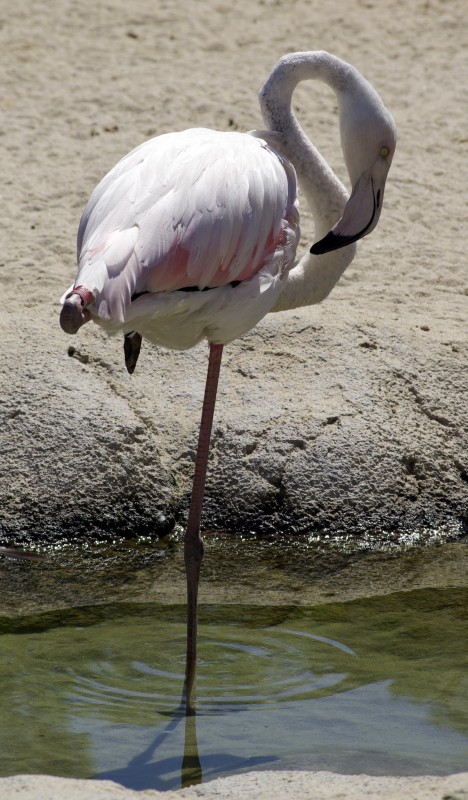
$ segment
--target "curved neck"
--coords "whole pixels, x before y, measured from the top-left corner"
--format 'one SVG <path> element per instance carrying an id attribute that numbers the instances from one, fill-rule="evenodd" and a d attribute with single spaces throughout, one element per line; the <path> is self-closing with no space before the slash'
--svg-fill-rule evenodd
<path id="1" fill-rule="evenodd" d="M 314 215 L 317 236 L 325 235 L 342 213 L 348 194 L 345 188 L 304 132 L 293 112 L 291 106 L 293 92 L 299 82 L 312 79 L 321 80 L 329 85 L 337 93 L 342 90 L 349 80 L 351 67 L 328 53 L 327 52 L 296 53 L 285 56 L 278 63 L 259 93 L 259 100 L 263 118 L 270 129 L 277 131 L 282 135 L 282 150 L 295 166 L 301 188 Z"/>
<path id="2" fill-rule="evenodd" d="M 305 134 L 291 108 L 292 95 L 299 81 L 318 78 L 328 84 L 338 96 L 355 82 L 359 73 L 350 65 L 323 51 L 289 54 L 280 60 L 259 93 L 259 100 L 263 118 L 267 126 L 281 135 L 281 150 L 293 164 L 297 172 L 299 183 L 314 217 L 316 239 L 320 239 L 331 229 L 341 215 L 348 198 L 347 190 Z M 273 310 L 282 310 L 319 302 L 330 292 L 354 256 L 356 247 L 351 247 L 321 256 L 313 256 L 307 253 L 288 275 L 282 295 Z"/>

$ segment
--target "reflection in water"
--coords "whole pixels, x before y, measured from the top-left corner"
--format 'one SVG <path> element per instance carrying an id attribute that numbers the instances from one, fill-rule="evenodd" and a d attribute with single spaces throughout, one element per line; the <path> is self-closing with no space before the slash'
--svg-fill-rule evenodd
<path id="1" fill-rule="evenodd" d="M 130 760 L 126 768 L 95 776 L 104 779 L 112 780 L 127 786 L 135 786 L 135 776 L 138 775 L 138 783 L 140 787 L 156 787 L 160 790 L 168 789 L 172 783 L 167 784 L 164 775 L 169 774 L 178 769 L 178 759 L 158 759 L 160 748 L 177 727 L 183 726 L 185 730 L 183 755 L 180 771 L 180 784 L 182 788 L 202 783 L 203 777 L 202 768 L 198 750 L 196 720 L 196 714 L 186 715 L 185 688 L 179 708 L 174 711 L 174 716 L 142 752 Z"/>
<path id="2" fill-rule="evenodd" d="M 198 750 L 196 722 L 196 714 L 190 714 L 185 716 L 185 730 L 184 753 L 181 772 L 181 784 L 182 788 L 202 783 L 203 777 L 202 768 Z M 185 699 L 184 701 L 184 710 L 185 708 Z"/>
<path id="3" fill-rule="evenodd" d="M 185 654 L 185 607 L 145 604 L 96 606 L 0 620 L 2 656 L 0 660 L 2 752 L 1 775 L 36 772 L 84 777 L 110 778 L 134 789 L 171 789 L 227 774 L 263 767 L 317 769 L 388 774 L 446 773 L 465 768 L 468 745 L 468 703 L 464 689 L 467 662 L 466 643 L 467 589 L 417 591 L 315 607 L 201 606 L 197 716 L 186 716 L 182 694 Z"/>

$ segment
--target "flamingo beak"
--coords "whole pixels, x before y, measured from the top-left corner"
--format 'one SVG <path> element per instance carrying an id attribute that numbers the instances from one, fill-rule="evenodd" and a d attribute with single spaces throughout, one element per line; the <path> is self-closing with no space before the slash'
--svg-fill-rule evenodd
<path id="1" fill-rule="evenodd" d="M 314 254 L 319 255 L 336 250 L 354 243 L 371 232 L 377 225 L 381 212 L 386 174 L 383 179 L 374 177 L 371 170 L 362 174 L 354 187 L 341 218 L 327 235 L 311 247 L 310 252 Z"/>

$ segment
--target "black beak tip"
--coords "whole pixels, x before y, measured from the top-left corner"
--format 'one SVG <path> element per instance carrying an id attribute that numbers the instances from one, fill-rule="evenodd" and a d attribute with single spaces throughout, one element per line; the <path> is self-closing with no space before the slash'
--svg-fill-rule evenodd
<path id="1" fill-rule="evenodd" d="M 310 252 L 315 255 L 321 255 L 331 251 L 335 249 L 340 246 L 336 241 L 340 239 L 334 235 L 333 232 L 329 232 L 326 236 L 317 242 L 312 245 Z"/>
<path id="2" fill-rule="evenodd" d="M 337 250 L 354 242 L 356 239 L 355 237 L 339 236 L 335 235 L 331 230 L 324 238 L 312 245 L 309 252 L 315 255 L 320 255 Z"/>
<path id="3" fill-rule="evenodd" d="M 324 253 L 326 251 L 322 249 L 322 242 L 320 241 L 318 242 L 313 244 L 310 248 L 310 253 L 316 255 L 320 255 Z"/>

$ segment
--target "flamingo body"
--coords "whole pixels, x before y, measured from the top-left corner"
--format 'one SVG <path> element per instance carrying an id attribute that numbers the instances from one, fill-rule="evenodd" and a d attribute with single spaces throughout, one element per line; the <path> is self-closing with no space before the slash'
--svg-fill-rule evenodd
<path id="1" fill-rule="evenodd" d="M 156 344 L 176 349 L 187 349 L 205 337 L 210 342 L 225 344 L 250 329 L 272 308 L 281 293 L 284 276 L 293 265 L 300 233 L 295 169 L 274 147 L 275 135 L 270 132 L 261 135 L 192 129 L 177 133 L 166 134 L 147 141 L 122 159 L 95 188 L 83 213 L 78 232 L 78 272 L 74 286 L 83 286 L 94 296 L 87 308 L 91 318 L 110 333 L 135 331 Z"/>

